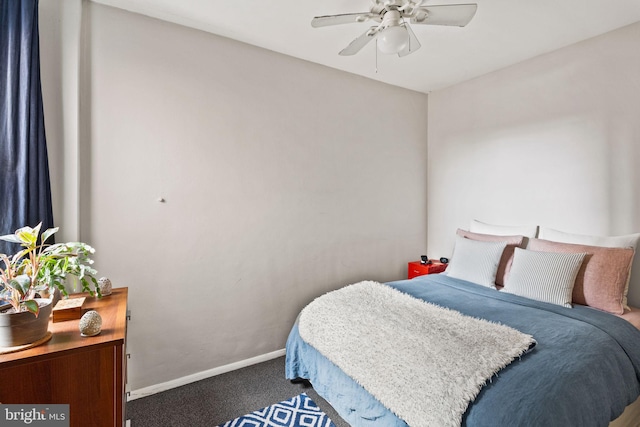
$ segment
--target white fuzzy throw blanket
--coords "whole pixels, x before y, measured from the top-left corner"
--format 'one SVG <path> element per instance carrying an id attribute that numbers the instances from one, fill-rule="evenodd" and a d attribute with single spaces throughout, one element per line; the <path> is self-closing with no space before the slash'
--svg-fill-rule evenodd
<path id="1" fill-rule="evenodd" d="M 458 312 L 431 304 L 376 282 L 365 281 L 323 295 L 304 308 L 299 319 L 299 333 L 302 338 L 335 364 L 410 426 L 460 426 L 464 412 L 490 378 L 528 350 L 535 341 L 532 337 L 506 326 L 463 315 Z"/>

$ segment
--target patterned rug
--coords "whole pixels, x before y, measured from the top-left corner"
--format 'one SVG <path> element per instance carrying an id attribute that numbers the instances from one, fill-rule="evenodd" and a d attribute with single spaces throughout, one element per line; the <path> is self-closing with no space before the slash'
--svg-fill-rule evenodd
<path id="1" fill-rule="evenodd" d="M 280 427 L 335 427 L 334 424 L 324 412 L 322 412 L 315 402 L 304 393 L 292 398 L 253 412 L 220 425 L 219 427 L 271 427 L 275 426 Z"/>

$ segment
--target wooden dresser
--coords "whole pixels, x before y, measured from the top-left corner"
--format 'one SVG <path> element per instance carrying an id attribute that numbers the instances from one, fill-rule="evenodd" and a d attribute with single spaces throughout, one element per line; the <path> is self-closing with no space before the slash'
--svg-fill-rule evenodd
<path id="1" fill-rule="evenodd" d="M 95 337 L 81 337 L 79 330 L 79 319 L 54 323 L 50 322 L 49 330 L 54 334 L 48 342 L 39 346 L 18 352 L 0 355 L 0 402 L 6 404 L 70 404 L 70 426 L 85 427 L 93 426 L 106 427 L 123 426 L 125 417 L 126 351 L 127 306 L 128 288 L 114 288 L 112 295 L 97 299 L 81 293 L 70 297 L 87 296 L 82 310 L 95 309 L 102 317 L 102 332 Z"/>

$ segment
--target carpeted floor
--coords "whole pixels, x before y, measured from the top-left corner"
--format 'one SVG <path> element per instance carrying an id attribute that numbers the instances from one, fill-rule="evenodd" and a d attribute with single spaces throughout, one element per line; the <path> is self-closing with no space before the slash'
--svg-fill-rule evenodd
<path id="1" fill-rule="evenodd" d="M 133 400 L 127 403 L 127 418 L 131 420 L 131 427 L 205 427 L 215 426 L 243 415 L 290 398 L 304 392 L 328 415 L 337 427 L 348 427 L 347 423 L 335 412 L 331 406 L 314 391 L 308 383 L 292 383 L 284 377 L 284 356 L 276 359 L 210 378 L 140 399 Z"/>

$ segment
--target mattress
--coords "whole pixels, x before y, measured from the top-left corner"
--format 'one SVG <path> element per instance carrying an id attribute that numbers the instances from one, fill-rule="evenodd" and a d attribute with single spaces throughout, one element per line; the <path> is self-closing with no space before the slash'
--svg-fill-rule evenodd
<path id="1" fill-rule="evenodd" d="M 640 329 L 640 309 L 638 308 L 633 307 L 629 307 L 629 309 L 624 312 L 620 317 L 624 319 L 633 325 L 637 328 Z"/>
<path id="2" fill-rule="evenodd" d="M 640 397 L 638 400 L 626 407 L 626 408 L 623 414 L 609 424 L 609 427 L 640 427 Z"/>

